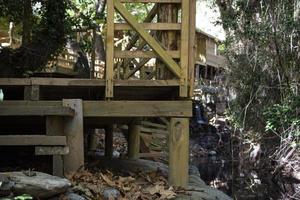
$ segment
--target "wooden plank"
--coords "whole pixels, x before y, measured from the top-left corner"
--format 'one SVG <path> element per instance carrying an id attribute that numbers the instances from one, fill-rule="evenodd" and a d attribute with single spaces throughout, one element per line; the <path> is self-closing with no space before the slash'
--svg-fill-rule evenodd
<path id="1" fill-rule="evenodd" d="M 168 127 L 166 125 L 157 123 L 153 123 L 148 121 L 142 121 L 141 123 L 143 126 L 152 127 L 163 129 L 167 129 Z"/>
<path id="2" fill-rule="evenodd" d="M 65 155 L 69 153 L 69 148 L 66 146 L 57 146 L 53 147 L 43 146 L 36 146 L 35 149 L 35 155 Z M 54 174 L 52 175 L 58 176 L 58 174 Z"/>
<path id="3" fill-rule="evenodd" d="M 18 105 L 12 106 L 14 105 L 8 106 L 2 105 L 2 103 L 0 103 L 0 116 L 74 116 L 74 110 L 68 107 L 58 106 L 39 106 L 31 105 L 33 106 L 23 105 Z"/>
<path id="4" fill-rule="evenodd" d="M 133 122 L 128 125 L 128 132 L 129 136 L 128 143 L 128 155 L 129 159 L 137 159 L 139 158 L 140 148 L 140 135 L 141 129 L 140 120 L 134 120 Z"/>
<path id="5" fill-rule="evenodd" d="M 161 134 L 166 135 L 170 132 L 169 131 L 160 129 L 149 128 L 143 127 L 142 126 L 141 131 L 146 133 Z"/>
<path id="6" fill-rule="evenodd" d="M 64 165 L 64 176 L 71 175 L 76 172 L 79 168 L 83 167 L 84 163 L 84 153 L 83 120 L 83 113 L 82 100 L 78 99 L 65 99 L 64 98 L 63 103 L 64 106 L 68 106 L 75 110 L 75 114 L 74 117 L 70 118 L 65 118 L 64 129 L 64 133 L 67 138 L 67 144 L 70 149 L 70 153 L 66 155 L 63 157 Z"/>
<path id="7" fill-rule="evenodd" d="M 189 119 L 187 118 L 171 118 L 170 126 L 169 149 L 169 184 L 172 185 L 177 186 L 186 187 L 188 182 L 188 176 L 189 154 Z"/>
<path id="8" fill-rule="evenodd" d="M 31 81 L 30 78 L 0 78 L 0 86 L 20 86 L 31 85 Z"/>
<path id="9" fill-rule="evenodd" d="M 66 137 L 64 136 L 56 136 L 36 135 L 0 135 L 0 146 L 62 146 L 66 145 Z"/>
<path id="10" fill-rule="evenodd" d="M 120 0 L 120 2 L 125 3 L 180 3 L 183 1 L 181 0 Z"/>
<path id="11" fill-rule="evenodd" d="M 84 101 L 83 104 L 84 116 L 87 117 L 192 117 L 192 101 Z"/>
<path id="12" fill-rule="evenodd" d="M 153 51 L 115 51 L 114 56 L 116 58 L 149 58 L 158 58 L 161 56 L 157 55 L 158 54 Z M 173 58 L 180 58 L 180 51 L 166 51 L 167 55 Z"/>
<path id="13" fill-rule="evenodd" d="M 105 77 L 106 83 L 106 87 L 105 94 L 106 98 L 112 98 L 113 96 L 113 86 L 114 66 L 114 12 L 114 4 L 112 0 L 111 1 L 107 1 L 107 28 L 106 45 L 107 43 L 106 50 L 106 73 Z"/>
<path id="14" fill-rule="evenodd" d="M 192 97 L 194 94 L 194 84 L 195 74 L 194 66 L 195 68 L 195 63 L 196 53 L 195 55 L 196 49 L 196 7 L 196 0 L 190 0 L 190 12 L 189 27 L 190 25 L 189 32 L 189 87 L 190 91 L 189 92 L 189 97 Z"/>
<path id="15" fill-rule="evenodd" d="M 79 87 L 104 87 L 105 85 L 105 80 L 87 79 L 81 79 L 61 78 L 32 78 L 31 80 L 34 85 L 45 86 L 54 87 L 58 86 Z M 179 81 L 177 80 L 150 80 L 152 81 L 146 80 L 115 80 L 115 86 L 130 86 L 134 87 L 139 86 L 155 86 L 159 87 L 160 86 L 164 87 L 167 86 L 179 86 Z M 13 83 L 15 79 L 4 80 L 0 78 L 0 84 L 1 82 L 5 85 L 10 85 L 10 83 Z M 3 103 L 7 102 L 8 101 L 4 101 Z M 48 101 L 44 101 L 45 103 Z"/>
<path id="16" fill-rule="evenodd" d="M 179 23 L 141 23 L 143 24 L 139 24 L 146 30 L 171 30 L 175 31 L 177 30 L 181 30 L 181 24 Z M 129 24 L 123 23 L 115 23 L 115 30 L 123 30 L 125 31 L 132 30 L 132 28 Z"/>
<path id="17" fill-rule="evenodd" d="M 119 0 L 114 0 L 114 3 L 115 7 L 118 11 L 124 18 L 133 28 L 136 32 L 137 31 L 140 35 L 149 45 L 159 56 L 162 60 L 168 67 L 170 71 L 171 71 L 178 77 L 180 77 L 181 73 L 181 69 L 178 65 L 172 58 L 161 46 L 154 38 L 150 36 L 148 32 L 146 32 L 143 28 L 129 12 L 120 2 Z"/>
<path id="18" fill-rule="evenodd" d="M 179 96 L 182 97 L 187 97 L 188 95 L 188 79 L 189 59 L 189 14 L 190 16 L 189 9 L 189 1 L 191 0 L 185 0 L 183 1 L 182 2 L 182 12 L 181 17 L 182 15 L 181 26 L 182 24 L 181 31 L 181 57 L 180 61 L 182 73 L 181 74 L 180 85 L 180 89 Z"/>

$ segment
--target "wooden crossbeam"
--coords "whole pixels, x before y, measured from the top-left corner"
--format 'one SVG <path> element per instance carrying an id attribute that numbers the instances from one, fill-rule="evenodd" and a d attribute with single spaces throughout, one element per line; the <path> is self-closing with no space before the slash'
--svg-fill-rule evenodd
<path id="1" fill-rule="evenodd" d="M 30 105 L 32 106 L 24 105 L 14 105 L 12 104 L 11 106 L 7 105 L 8 106 L 2 105 L 0 103 L 0 116 L 74 116 L 74 110 L 68 107 L 60 106 L 42 106 Z"/>
<path id="2" fill-rule="evenodd" d="M 114 57 L 117 58 L 157 58 L 161 56 L 157 55 L 154 51 L 115 51 L 114 53 Z M 168 55 L 172 58 L 180 58 L 180 51 L 166 51 Z"/>
<path id="3" fill-rule="evenodd" d="M 192 105 L 191 101 L 83 101 L 83 109 L 84 117 L 192 117 Z"/>
<path id="4" fill-rule="evenodd" d="M 181 24 L 179 23 L 143 23 L 141 24 L 140 24 L 144 29 L 149 30 L 181 30 Z M 123 23 L 116 23 L 115 26 L 115 30 L 132 30 L 132 28 L 129 24 Z"/>
<path id="5" fill-rule="evenodd" d="M 0 135 L 0 146 L 64 146 L 67 144 L 66 141 L 66 137 L 64 136 L 55 136 L 37 135 Z"/>
<path id="6" fill-rule="evenodd" d="M 114 0 L 114 5 L 116 9 L 128 23 L 132 26 L 134 30 L 138 32 L 140 35 L 159 56 L 169 69 L 171 71 L 179 78 L 180 78 L 181 74 L 181 70 L 177 63 L 173 60 L 173 59 L 161 46 L 154 38 L 150 36 L 150 34 L 143 29 L 143 28 L 129 12 L 120 2 L 119 0 Z"/>

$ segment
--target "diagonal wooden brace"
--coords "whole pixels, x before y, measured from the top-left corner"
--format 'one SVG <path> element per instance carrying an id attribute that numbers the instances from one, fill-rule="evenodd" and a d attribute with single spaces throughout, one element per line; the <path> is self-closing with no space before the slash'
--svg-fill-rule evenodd
<path id="1" fill-rule="evenodd" d="M 122 16 L 127 22 L 149 45 L 158 55 L 166 65 L 172 73 L 173 72 L 179 79 L 181 76 L 181 69 L 180 67 L 173 59 L 160 45 L 149 33 L 144 30 L 144 29 L 130 13 L 120 2 L 120 0 L 112 0 L 114 1 L 114 5 L 116 9 Z"/>

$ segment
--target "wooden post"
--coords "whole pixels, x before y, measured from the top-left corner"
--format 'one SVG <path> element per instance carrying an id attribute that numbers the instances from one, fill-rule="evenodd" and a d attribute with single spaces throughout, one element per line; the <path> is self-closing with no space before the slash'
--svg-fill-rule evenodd
<path id="1" fill-rule="evenodd" d="M 191 98 L 194 94 L 194 86 L 195 70 L 194 72 L 196 53 L 195 55 L 196 49 L 196 7 L 196 0 L 190 0 L 190 4 L 189 6 L 190 8 L 189 13 L 190 11 L 189 26 L 190 26 L 189 31 L 189 77 L 190 83 L 189 81 L 190 86 L 189 95 Z M 199 79 L 198 82 L 200 79 L 199 77 Z"/>
<path id="2" fill-rule="evenodd" d="M 36 101 L 40 100 L 40 89 L 38 85 L 33 85 L 31 86 L 25 86 L 24 89 L 24 100 L 29 100 Z"/>
<path id="3" fill-rule="evenodd" d="M 128 155 L 129 159 L 137 159 L 139 158 L 140 148 L 140 138 L 141 124 L 141 120 L 134 120 L 133 122 L 128 125 L 128 132 L 129 136 L 128 143 Z"/>
<path id="4" fill-rule="evenodd" d="M 113 125 L 110 125 L 105 128 L 105 157 L 106 157 L 110 159 L 113 157 Z"/>
<path id="5" fill-rule="evenodd" d="M 106 52 L 106 94 L 106 98 L 112 98 L 113 96 L 113 86 L 114 58 L 114 1 L 110 0 L 111 1 L 107 1 L 107 30 L 106 45 L 107 43 Z"/>
<path id="6" fill-rule="evenodd" d="M 189 4 L 190 0 L 183 0 L 182 3 L 182 11 L 181 18 L 182 16 L 181 23 L 181 45 L 180 43 L 181 58 L 180 62 L 181 66 L 181 70 L 180 89 L 180 97 L 188 97 L 188 87 L 189 59 L 189 54 L 191 57 L 189 50 L 189 27 L 190 29 L 189 18 L 190 13 L 189 11 L 190 9 Z"/>
<path id="7" fill-rule="evenodd" d="M 50 136 L 59 136 L 63 135 L 64 127 L 64 120 L 62 117 L 54 116 L 47 116 L 46 121 L 46 134 Z M 61 177 L 63 177 L 64 173 L 63 172 L 63 160 L 62 155 L 53 155 L 53 166 L 52 171 L 53 175 Z"/>
<path id="8" fill-rule="evenodd" d="M 64 129 L 64 133 L 67 138 L 67 146 L 68 144 L 70 150 L 69 154 L 64 156 L 63 161 L 64 159 L 64 174 L 67 175 L 71 175 L 84 165 L 84 149 L 83 126 L 83 113 L 82 100 L 80 99 L 64 99 L 63 102 L 63 106 L 67 106 L 70 107 L 75 110 L 75 114 L 73 117 L 69 118 L 65 118 Z"/>
<path id="9" fill-rule="evenodd" d="M 188 183 L 188 174 L 189 152 L 189 119 L 187 118 L 171 118 L 170 125 L 169 149 L 169 183 L 170 185 L 186 187 Z"/>

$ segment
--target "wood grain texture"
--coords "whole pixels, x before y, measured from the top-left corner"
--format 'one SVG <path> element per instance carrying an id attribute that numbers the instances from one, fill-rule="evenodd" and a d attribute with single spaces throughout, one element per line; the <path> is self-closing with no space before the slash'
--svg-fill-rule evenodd
<path id="1" fill-rule="evenodd" d="M 64 136 L 56 136 L 36 135 L 25 135 L 22 134 L 18 135 L 0 135 L 0 146 L 61 146 L 59 145 L 63 146 L 66 145 L 66 137 Z"/>
<path id="2" fill-rule="evenodd" d="M 188 180 L 189 146 L 189 119 L 187 118 L 171 118 L 170 126 L 169 149 L 169 184 L 171 185 L 185 187 L 187 186 Z"/>

